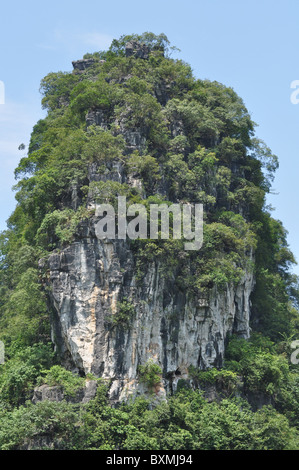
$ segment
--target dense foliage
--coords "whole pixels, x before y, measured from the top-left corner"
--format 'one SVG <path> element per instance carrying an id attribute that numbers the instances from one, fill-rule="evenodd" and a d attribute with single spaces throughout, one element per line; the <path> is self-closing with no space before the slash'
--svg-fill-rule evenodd
<path id="1" fill-rule="evenodd" d="M 147 33 L 140 35 L 124 36 L 112 42 L 110 50 L 85 55 L 94 62 L 83 71 L 50 73 L 41 82 L 42 104 L 48 115 L 34 126 L 27 156 L 22 158 L 16 170 L 16 206 L 0 239 L 0 340 L 5 343 L 6 361 L 0 368 L 0 449 L 27 447 L 46 448 L 54 443 L 57 449 L 298 449 L 298 366 L 290 364 L 291 340 L 299 337 L 297 278 L 289 272 L 294 259 L 287 245 L 287 233 L 280 221 L 273 219 L 266 205 L 266 197 L 278 165 L 277 158 L 255 134 L 255 126 L 243 102 L 232 89 L 219 83 L 195 78 L 189 65 L 181 60 L 171 58 L 172 49 L 166 36 Z M 183 250 L 182 240 L 135 240 L 131 242 L 135 257 L 137 278 L 142 279 L 143 265 L 158 257 L 162 261 L 163 275 L 175 278 L 178 289 L 187 289 L 191 292 L 205 292 L 215 286 L 219 289 L 238 284 L 247 270 L 254 272 L 256 284 L 252 299 L 252 329 L 258 333 L 249 342 L 233 336 L 228 343 L 226 360 L 223 370 L 190 371 L 199 385 L 214 384 L 225 394 L 218 401 L 208 402 L 198 390 L 191 390 L 183 382 L 174 396 L 154 407 L 144 398 L 112 408 L 106 400 L 106 385 L 100 382 L 97 397 L 84 406 L 70 402 L 31 404 L 34 386 L 43 383 L 61 386 L 68 398 L 83 386 L 84 379 L 62 368 L 53 352 L 50 339 L 50 314 L 38 264 L 39 259 L 72 242 L 81 220 L 93 216 L 88 201 L 113 202 L 117 195 L 126 195 L 129 202 L 144 204 L 147 209 L 150 203 L 192 202 L 204 204 L 204 243 L 198 255 Z M 106 320 L 128 329 L 135 308 L 124 298 L 115 318 Z M 131 39 L 146 43 L 149 53 L 147 60 L 125 55 L 125 44 Z M 114 164 L 121 165 L 127 177 L 137 178 L 141 187 L 112 181 Z M 162 372 L 145 363 L 140 370 L 140 379 L 152 386 Z M 89 181 L 91 168 L 106 177 L 100 181 Z M 88 124 L 91 112 L 98 113 L 99 122 Z M 241 380 L 243 399 L 233 398 Z M 130 148 L 132 133 L 138 137 L 140 145 Z M 261 397 L 269 401 L 266 407 L 257 406 Z"/>
<path id="2" fill-rule="evenodd" d="M 105 385 L 99 385 L 97 397 L 82 407 L 65 402 L 41 402 L 35 405 L 30 402 L 9 412 L 0 410 L 1 419 L 0 442 L 2 450 L 18 448 L 32 449 L 36 448 L 48 449 L 55 442 L 55 449 L 82 450 L 112 450 L 116 449 L 133 450 L 267 450 L 277 449 L 285 450 L 298 448 L 298 437 L 294 428 L 290 427 L 287 418 L 270 407 L 266 407 L 254 413 L 246 401 L 239 399 L 224 399 L 220 402 L 207 403 L 199 391 L 184 390 L 169 398 L 168 402 L 161 403 L 153 409 L 149 409 L 149 401 L 141 397 L 133 403 L 122 404 L 119 408 L 113 408 L 108 405 L 105 395 Z M 38 443 L 34 445 L 37 441 L 34 436 L 39 436 Z"/>

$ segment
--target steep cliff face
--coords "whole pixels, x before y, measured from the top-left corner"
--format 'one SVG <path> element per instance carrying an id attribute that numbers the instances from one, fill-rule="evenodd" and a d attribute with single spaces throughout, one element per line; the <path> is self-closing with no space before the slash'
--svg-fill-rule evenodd
<path id="1" fill-rule="evenodd" d="M 61 356 L 66 360 L 70 357 L 75 367 L 86 374 L 90 372 L 111 382 L 110 399 L 116 401 L 147 390 L 139 379 L 138 367 L 152 361 L 162 368 L 161 383 L 154 389 L 158 396 L 174 391 L 180 378 L 193 382 L 188 373 L 190 365 L 199 368 L 222 367 L 227 334 L 235 333 L 245 338 L 249 338 L 250 297 L 254 283 L 253 274 L 247 271 L 236 289 L 231 286 L 219 292 L 215 286 L 203 299 L 176 289 L 175 283 L 164 279 L 160 271 L 160 261 L 144 266 L 143 282 L 136 279 L 134 258 L 128 242 L 124 241 L 97 240 L 94 231 L 94 221 L 81 225 L 76 241 L 59 253 L 52 254 L 48 260 L 50 295 L 54 312 L 52 326 L 53 339 Z M 122 299 L 127 299 L 135 309 L 127 324 L 116 321 Z"/>
<path id="2" fill-rule="evenodd" d="M 165 53 L 167 40 L 145 35 L 146 45 L 135 40 L 114 42 L 107 53 L 96 54 L 73 63 L 74 71 L 69 74 L 51 74 L 43 80 L 44 92 L 43 105 L 49 109 L 48 117 L 36 126 L 32 136 L 29 157 L 21 162 L 18 172 L 35 171 L 38 178 L 20 182 L 24 187 L 21 197 L 30 209 L 29 236 L 50 254 L 40 261 L 52 310 L 52 338 L 65 365 L 84 374 L 90 372 L 111 382 L 110 399 L 115 401 L 153 388 L 141 380 L 140 368 L 151 363 L 158 365 L 161 371 L 159 380 L 154 385 L 156 395 L 162 396 L 175 390 L 180 379 L 192 382 L 191 366 L 202 369 L 222 366 L 227 338 L 233 333 L 249 338 L 250 299 L 254 286 L 254 257 L 258 224 L 252 223 L 261 216 L 266 186 L 258 157 L 260 150 L 252 138 L 254 126 L 243 103 L 233 91 L 219 84 L 194 79 L 190 67 L 181 61 L 171 60 Z M 149 203 L 199 203 L 204 205 L 204 243 L 201 252 L 186 253 L 174 243 L 139 245 L 129 240 L 99 239 L 96 234 L 95 204 L 113 201 L 119 194 L 128 196 L 128 203 L 142 203 L 146 208 Z M 33 187 L 43 195 L 31 203 Z M 70 227 L 77 226 L 70 237 Z"/>

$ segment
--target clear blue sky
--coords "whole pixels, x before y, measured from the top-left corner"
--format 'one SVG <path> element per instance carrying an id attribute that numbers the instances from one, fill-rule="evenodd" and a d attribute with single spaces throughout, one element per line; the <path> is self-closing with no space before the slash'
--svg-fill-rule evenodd
<path id="1" fill-rule="evenodd" d="M 20 143 L 28 143 L 33 124 L 45 114 L 40 105 L 39 83 L 48 72 L 72 70 L 71 62 L 82 57 L 85 53 L 109 48 L 112 39 L 122 35 L 150 31 L 156 34 L 165 33 L 170 41 L 181 50 L 180 57 L 191 65 L 196 77 L 216 80 L 234 89 L 244 101 L 254 121 L 258 124 L 257 133 L 279 158 L 280 164 L 273 187 L 276 194 L 269 197 L 269 201 L 275 208 L 273 216 L 281 220 L 289 233 L 288 240 L 292 250 L 299 262 L 299 217 L 297 207 L 299 183 L 299 106 L 291 103 L 291 82 L 299 79 L 299 0 L 254 0 L 247 2 L 236 0 L 179 0 L 124 1 L 66 0 L 43 2 L 33 0 L 19 1 L 1 2 L 0 50 L 1 54 L 0 79 L 5 85 L 5 104 L 0 105 L 0 156 L 1 162 L 0 183 L 0 230 L 5 229 L 7 219 L 15 207 L 14 195 L 11 189 L 14 183 L 13 171 L 24 152 L 17 150 Z"/>

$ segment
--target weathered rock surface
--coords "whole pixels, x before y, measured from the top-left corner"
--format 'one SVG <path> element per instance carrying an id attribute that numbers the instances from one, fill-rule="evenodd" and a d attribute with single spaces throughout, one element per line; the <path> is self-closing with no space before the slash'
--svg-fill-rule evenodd
<path id="1" fill-rule="evenodd" d="M 95 60 L 91 58 L 89 59 L 82 59 L 75 61 L 72 62 L 72 63 L 74 70 L 79 71 L 83 71 L 87 69 L 88 67 L 92 66 L 95 62 Z"/>
<path id="2" fill-rule="evenodd" d="M 70 396 L 65 394 L 62 387 L 57 385 L 55 386 L 51 386 L 44 384 L 40 386 L 35 388 L 32 400 L 35 404 L 41 401 L 46 401 L 59 402 L 63 400 L 73 403 L 85 403 L 95 397 L 97 389 L 97 380 L 88 380 L 83 388 L 77 391 L 74 395 Z"/>
<path id="3" fill-rule="evenodd" d="M 71 362 L 78 370 L 111 380 L 110 399 L 115 401 L 144 390 L 138 379 L 138 367 L 151 360 L 160 365 L 163 371 L 163 378 L 159 391 L 160 396 L 175 389 L 178 379 L 188 379 L 188 369 L 190 365 L 202 368 L 222 365 L 226 338 L 229 333 L 236 333 L 245 338 L 249 337 L 250 295 L 253 288 L 254 279 L 252 273 L 247 273 L 237 289 L 229 288 L 224 292 L 219 292 L 215 289 L 211 291 L 208 298 L 195 298 L 176 288 L 175 284 L 165 280 L 161 274 L 159 261 L 144 267 L 144 277 L 141 283 L 137 281 L 133 255 L 128 242 L 121 240 L 97 240 L 94 230 L 95 220 L 81 224 L 76 241 L 59 253 L 52 254 L 48 260 L 50 295 L 53 306 L 52 337 L 60 354 L 67 362 L 71 357 Z M 134 306 L 135 313 L 128 326 L 111 322 L 111 318 L 117 318 L 118 305 L 126 297 Z"/>
<path id="4" fill-rule="evenodd" d="M 149 51 L 149 47 L 144 44 L 137 41 L 132 40 L 127 43 L 125 47 L 125 51 L 126 57 L 130 57 L 132 56 L 136 58 L 147 59 L 148 59 L 150 50 Z"/>
<path id="5" fill-rule="evenodd" d="M 86 116 L 86 122 L 87 126 L 93 125 L 97 125 L 101 127 L 105 130 L 107 130 L 109 125 L 107 118 L 105 115 L 104 111 L 100 109 L 93 109 L 88 112 Z"/>

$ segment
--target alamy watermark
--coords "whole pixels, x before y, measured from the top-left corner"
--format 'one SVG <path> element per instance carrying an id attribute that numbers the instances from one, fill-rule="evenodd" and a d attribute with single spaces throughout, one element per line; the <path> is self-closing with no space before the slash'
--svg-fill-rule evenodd
<path id="1" fill-rule="evenodd" d="M 118 204 L 117 213 L 111 204 L 100 204 L 96 206 L 95 215 L 101 218 L 95 226 L 95 232 L 98 239 L 125 239 L 127 237 L 133 240 L 138 239 L 150 239 L 155 240 L 159 239 L 166 240 L 171 238 L 176 239 L 184 239 L 184 250 L 198 250 L 202 247 L 203 241 L 203 204 L 172 204 L 168 206 L 166 203 L 149 205 L 149 212 L 143 204 L 130 204 L 127 209 L 126 196 L 118 196 Z M 131 221 L 127 219 L 134 217 Z"/>
<path id="2" fill-rule="evenodd" d="M 299 340 L 296 340 L 291 343 L 291 348 L 296 350 L 291 354 L 291 359 L 290 357 L 291 363 L 296 365 L 299 364 Z M 295 349 L 296 348 L 298 349 Z"/>
<path id="3" fill-rule="evenodd" d="M 294 90 L 291 94 L 290 97 L 290 99 L 291 103 L 295 105 L 299 104 L 299 80 L 293 80 L 290 85 L 290 88 Z"/>
<path id="4" fill-rule="evenodd" d="M 5 87 L 4 82 L 0 80 L 0 105 L 3 104 L 5 104 Z"/>
<path id="5" fill-rule="evenodd" d="M 3 364 L 4 364 L 5 358 L 5 351 L 4 344 L 1 340 L 0 342 L 0 365 Z"/>

